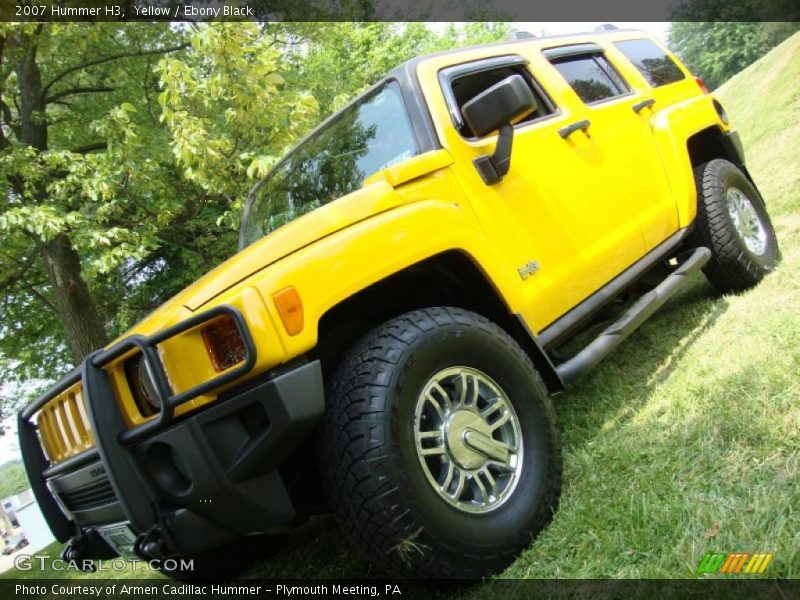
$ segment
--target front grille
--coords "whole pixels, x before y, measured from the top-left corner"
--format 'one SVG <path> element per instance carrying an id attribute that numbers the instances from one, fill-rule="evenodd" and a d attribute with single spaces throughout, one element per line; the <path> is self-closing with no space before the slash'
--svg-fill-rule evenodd
<path id="1" fill-rule="evenodd" d="M 38 413 L 37 423 L 40 440 L 51 464 L 57 464 L 94 446 L 94 439 L 86 412 L 83 395 L 82 384 L 78 382 L 49 401 Z"/>
<path id="2" fill-rule="evenodd" d="M 71 511 L 85 510 L 105 505 L 115 501 L 116 497 L 110 482 L 107 478 L 105 478 L 86 485 L 72 489 L 72 490 L 59 492 L 60 497 L 65 507 Z"/>

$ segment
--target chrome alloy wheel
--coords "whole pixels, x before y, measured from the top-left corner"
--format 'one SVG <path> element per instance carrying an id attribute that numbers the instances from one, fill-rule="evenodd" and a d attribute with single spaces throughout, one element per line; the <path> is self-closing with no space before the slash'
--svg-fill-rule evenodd
<path id="1" fill-rule="evenodd" d="M 744 242 L 749 251 L 756 255 L 760 256 L 764 254 L 767 248 L 767 232 L 760 218 L 751 201 L 742 191 L 735 187 L 730 187 L 726 192 L 725 199 L 728 212 L 740 237 Z"/>
<path id="2" fill-rule="evenodd" d="M 458 366 L 439 371 L 427 382 L 418 398 L 415 411 L 414 432 L 417 455 L 430 485 L 446 502 L 460 510 L 470 513 L 487 513 L 499 507 L 509 498 L 518 483 L 522 469 L 523 447 L 519 420 L 507 395 L 488 375 L 474 368 Z"/>

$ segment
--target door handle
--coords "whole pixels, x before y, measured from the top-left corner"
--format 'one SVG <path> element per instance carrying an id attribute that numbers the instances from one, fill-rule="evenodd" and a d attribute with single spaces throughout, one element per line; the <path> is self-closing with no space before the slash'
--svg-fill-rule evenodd
<path id="1" fill-rule="evenodd" d="M 656 101 L 652 97 L 647 99 L 643 100 L 632 105 L 631 107 L 634 112 L 638 114 L 642 110 L 647 107 L 652 107 Z"/>
<path id="2" fill-rule="evenodd" d="M 566 126 L 558 130 L 559 135 L 564 139 L 565 139 L 569 136 L 576 131 L 585 131 L 589 128 L 591 124 L 588 119 L 584 119 Z"/>

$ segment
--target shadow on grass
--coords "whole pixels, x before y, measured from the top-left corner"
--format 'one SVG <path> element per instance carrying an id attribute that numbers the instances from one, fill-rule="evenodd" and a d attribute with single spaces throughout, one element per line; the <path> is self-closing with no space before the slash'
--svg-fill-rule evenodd
<path id="1" fill-rule="evenodd" d="M 287 579 L 304 578 L 330 578 L 334 579 L 349 578 L 379 577 L 380 575 L 361 553 L 352 547 L 335 522 L 331 515 L 312 518 L 296 531 L 290 534 L 262 538 L 264 545 L 254 566 L 241 575 L 246 578 L 283 578 Z"/>
<path id="2" fill-rule="evenodd" d="M 703 281 L 694 281 L 690 287 L 672 299 L 604 363 L 556 401 L 556 407 L 564 437 L 565 452 L 574 451 L 593 437 L 602 426 L 611 419 L 618 421 L 632 417 L 652 393 L 653 389 L 673 372 L 681 358 L 726 309 L 728 304 L 725 298 L 715 297 L 712 287 Z M 294 534 L 267 539 L 262 553 L 255 566 L 244 573 L 244 577 L 286 578 L 365 578 L 382 576 L 359 551 L 351 546 L 332 518 L 328 516 L 313 518 Z"/>
<path id="3" fill-rule="evenodd" d="M 682 358 L 727 309 L 729 300 L 718 295 L 712 286 L 703 279 L 696 279 L 689 287 L 675 296 L 592 372 L 584 375 L 562 396 L 555 399 L 556 410 L 562 432 L 565 450 L 569 450 L 571 445 L 584 443 L 596 434 L 598 430 L 611 420 L 619 424 L 633 417 L 657 387 L 674 373 Z M 594 335 L 608 324 L 593 329 Z"/>

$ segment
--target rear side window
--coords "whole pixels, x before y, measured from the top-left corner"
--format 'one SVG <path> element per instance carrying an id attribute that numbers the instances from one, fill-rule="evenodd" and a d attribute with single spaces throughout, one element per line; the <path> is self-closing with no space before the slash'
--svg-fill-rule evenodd
<path id="1" fill-rule="evenodd" d="M 571 86 L 584 103 L 588 104 L 603 101 L 627 93 L 629 88 L 622 78 L 604 56 L 599 53 L 571 55 L 552 59 L 551 62 Z"/>
<path id="2" fill-rule="evenodd" d="M 473 132 L 463 119 L 461 109 L 465 103 L 493 85 L 512 75 L 517 74 L 521 75 L 529 85 L 537 104 L 537 109 L 515 125 L 521 125 L 553 114 L 555 107 L 550 99 L 533 79 L 525 64 L 509 64 L 490 68 L 482 68 L 476 64 L 474 70 L 466 70 L 464 64 L 444 71 L 444 88 L 449 87 L 449 93 L 446 93 L 454 116 L 455 125 L 463 137 L 470 138 L 475 137 Z"/>
<path id="3" fill-rule="evenodd" d="M 634 65 L 652 87 L 658 87 L 684 79 L 685 75 L 674 61 L 652 41 L 647 39 L 638 39 L 617 42 L 613 43 Z"/>

